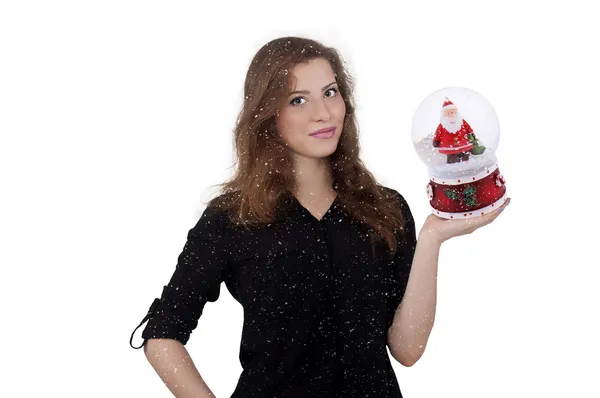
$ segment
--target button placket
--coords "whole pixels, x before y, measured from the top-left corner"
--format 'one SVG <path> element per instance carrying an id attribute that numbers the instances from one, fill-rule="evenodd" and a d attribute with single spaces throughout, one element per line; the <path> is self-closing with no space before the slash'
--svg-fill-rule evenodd
<path id="1" fill-rule="evenodd" d="M 337 307 L 336 302 L 339 298 L 337 293 L 339 288 L 337 279 L 335 276 L 335 257 L 333 254 L 333 246 L 326 226 L 324 221 L 326 221 L 324 217 L 319 223 L 319 229 L 327 250 L 326 251 L 328 258 L 329 268 L 328 280 L 325 293 L 326 300 L 327 316 L 328 322 L 333 328 L 328 339 L 331 343 L 331 350 L 334 366 L 334 379 L 339 381 L 339 372 L 341 372 L 338 355 L 337 356 L 338 342 L 337 336 L 339 329 L 339 317 L 336 316 Z"/>

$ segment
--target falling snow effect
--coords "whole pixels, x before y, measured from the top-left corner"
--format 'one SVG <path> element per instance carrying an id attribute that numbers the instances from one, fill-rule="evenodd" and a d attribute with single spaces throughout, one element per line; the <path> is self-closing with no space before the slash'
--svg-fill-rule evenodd
<path id="1" fill-rule="evenodd" d="M 390 189 L 404 205 L 408 240 L 400 239 L 397 253 L 393 260 L 386 259 L 381 247 L 373 257 L 367 231 L 349 218 L 336 198 L 320 221 L 290 195 L 289 206 L 284 208 L 277 221 L 262 228 L 249 231 L 231 228 L 224 214 L 207 208 L 198 222 L 190 231 L 174 272 L 142 334 L 142 338 L 171 338 L 186 344 L 197 325 L 205 304 L 219 299 L 221 282 L 244 309 L 244 322 L 239 355 L 243 370 L 232 397 L 402 397 L 387 351 L 387 332 L 406 287 L 416 243 L 414 221 L 404 197 Z"/>

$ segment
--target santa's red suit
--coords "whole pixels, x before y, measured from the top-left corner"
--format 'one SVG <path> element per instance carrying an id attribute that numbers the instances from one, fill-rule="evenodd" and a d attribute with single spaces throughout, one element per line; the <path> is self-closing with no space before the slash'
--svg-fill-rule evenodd
<path id="1" fill-rule="evenodd" d="M 453 133 L 444 128 L 441 122 L 437 127 L 433 141 L 439 141 L 440 143 L 437 148 L 441 154 L 456 154 L 468 151 L 475 145 L 468 140 L 467 135 L 473 131 L 470 125 L 463 118 L 463 121 L 460 129 Z"/>

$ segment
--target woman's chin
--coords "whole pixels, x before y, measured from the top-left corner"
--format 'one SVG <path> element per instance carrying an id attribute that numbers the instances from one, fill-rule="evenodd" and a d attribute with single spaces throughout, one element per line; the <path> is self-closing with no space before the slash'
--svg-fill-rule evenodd
<path id="1" fill-rule="evenodd" d="M 292 148 L 291 150 L 293 153 L 302 158 L 321 159 L 327 158 L 333 154 L 338 146 L 333 146 L 329 148 L 307 148 L 301 151 L 294 151 Z"/>

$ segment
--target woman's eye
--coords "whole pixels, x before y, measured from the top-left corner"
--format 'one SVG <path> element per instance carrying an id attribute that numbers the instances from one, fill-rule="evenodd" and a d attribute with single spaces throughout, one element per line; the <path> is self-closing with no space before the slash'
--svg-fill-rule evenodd
<path id="1" fill-rule="evenodd" d="M 297 101 L 306 100 L 302 97 L 295 97 L 290 103 L 290 104 L 295 106 L 299 105 L 303 105 L 303 103 L 298 103 Z M 327 90 L 326 93 L 332 91 L 335 93 L 339 92 L 338 91 L 338 90 L 334 88 L 331 88 Z M 331 97 L 335 95 L 333 95 L 328 96 Z"/>
<path id="2" fill-rule="evenodd" d="M 292 105 L 303 105 L 294 101 L 300 100 L 304 100 L 305 99 L 301 97 L 297 97 L 293 99 L 290 103 Z"/>
<path id="3" fill-rule="evenodd" d="M 336 90 L 338 89 L 332 88 L 330 89 L 329 89 L 325 92 L 333 91 L 335 93 L 339 92 Z"/>

